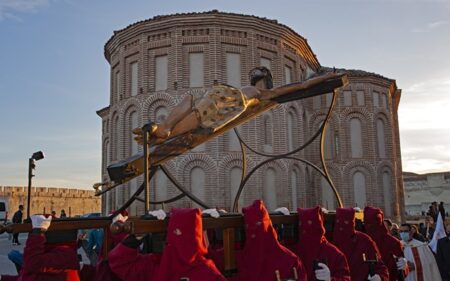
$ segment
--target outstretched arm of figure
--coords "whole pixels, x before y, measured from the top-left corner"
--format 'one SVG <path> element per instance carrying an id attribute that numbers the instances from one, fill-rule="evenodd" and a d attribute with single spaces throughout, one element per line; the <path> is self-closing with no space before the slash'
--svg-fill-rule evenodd
<path id="1" fill-rule="evenodd" d="M 305 80 L 307 81 L 293 83 L 275 88 L 271 90 L 262 90 L 261 100 L 268 100 L 284 95 L 294 93 L 298 91 L 310 88 L 320 84 L 327 80 L 331 78 L 342 76 L 343 74 L 332 73 L 328 73 L 311 79 Z"/>
<path id="2" fill-rule="evenodd" d="M 302 82 L 297 82 L 282 86 L 272 89 L 265 89 L 262 79 L 254 86 L 247 86 L 242 88 L 241 91 L 243 92 L 250 104 L 255 104 L 260 101 L 269 100 L 281 96 L 294 93 L 298 91 L 310 88 L 320 84 L 329 79 L 341 76 L 344 74 L 328 73 Z"/>

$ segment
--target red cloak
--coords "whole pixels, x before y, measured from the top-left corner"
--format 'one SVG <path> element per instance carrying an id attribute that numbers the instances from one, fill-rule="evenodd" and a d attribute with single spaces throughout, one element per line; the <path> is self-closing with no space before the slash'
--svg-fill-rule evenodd
<path id="1" fill-rule="evenodd" d="M 103 258 L 103 251 L 104 250 L 100 249 L 100 254 L 96 265 L 95 266 L 95 277 L 91 280 L 96 281 L 121 281 L 121 279 L 111 270 L 108 259 Z M 108 239 L 108 243 L 110 244 L 110 249 L 114 249 L 118 245 L 120 245 L 120 243 L 127 235 L 124 233 L 115 234 L 111 233 L 110 229 L 108 227 L 106 230 L 106 235 L 104 235 L 104 239 Z"/>
<path id="2" fill-rule="evenodd" d="M 377 245 L 381 255 L 384 264 L 388 267 L 389 275 L 389 280 L 394 281 L 398 280 L 398 273 L 397 269 L 396 262 L 393 256 L 402 257 L 404 256 L 403 252 L 403 248 L 400 241 L 391 235 L 389 233 L 383 222 L 384 216 L 383 212 L 378 208 L 367 206 L 364 210 L 364 224 L 366 233 L 374 240 Z M 404 273 L 406 277 L 407 271 Z"/>
<path id="3" fill-rule="evenodd" d="M 30 233 L 28 237 L 24 251 L 24 264 L 17 281 L 79 281 L 79 263 L 76 248 L 76 244 L 68 246 L 65 245 L 53 246 L 46 245 L 46 239 L 44 234 L 38 234 Z"/>
<path id="4" fill-rule="evenodd" d="M 306 280 L 306 272 L 299 258 L 292 252 L 280 244 L 277 239 L 277 234 L 273 226 L 266 208 L 261 200 L 255 200 L 253 204 L 243 209 L 246 233 L 246 240 L 244 248 L 240 254 L 238 261 L 239 280 L 252 281 L 271 281 L 276 280 L 275 270 L 278 270 L 282 279 L 295 277 L 293 271 L 295 268 L 298 278 L 294 280 Z"/>
<path id="5" fill-rule="evenodd" d="M 381 280 L 386 281 L 390 280 L 387 268 L 383 263 L 378 249 L 374 241 L 367 235 L 361 232 L 355 230 L 355 210 L 352 208 L 337 208 L 333 237 L 333 242 L 345 255 L 350 268 L 351 277 L 353 281 L 366 281 L 369 274 L 369 263 L 364 262 L 363 255 L 364 254 L 367 260 L 378 260 L 378 262 L 374 264 L 374 273 L 380 276 Z"/>
<path id="6" fill-rule="evenodd" d="M 333 245 L 327 241 L 324 235 L 325 233 L 325 229 L 323 225 L 323 217 L 320 205 L 314 208 L 306 209 L 298 208 L 299 224 L 299 240 L 296 246 L 297 254 L 301 259 L 307 271 L 308 280 L 316 280 L 313 268 L 313 264 L 315 260 L 324 263 L 329 267 L 331 274 L 331 281 L 350 281 L 351 279 L 348 265 L 344 254 Z"/>
<path id="7" fill-rule="evenodd" d="M 207 249 L 203 235 L 202 224 L 202 217 L 199 209 L 177 209 L 172 209 L 166 236 L 166 245 L 163 252 L 158 277 L 158 281 L 179 281 L 181 277 L 186 277 L 193 281 L 216 281 L 214 280 L 226 281 L 225 277 L 221 275 L 220 271 L 216 267 L 213 262 L 205 257 Z"/>

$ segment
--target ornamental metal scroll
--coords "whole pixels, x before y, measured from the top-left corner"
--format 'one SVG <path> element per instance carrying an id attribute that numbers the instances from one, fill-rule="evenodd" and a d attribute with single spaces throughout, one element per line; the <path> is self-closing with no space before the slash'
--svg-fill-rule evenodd
<path id="1" fill-rule="evenodd" d="M 242 154 L 245 155 L 244 147 L 256 154 L 270 158 L 263 161 L 257 165 L 245 176 L 245 168 L 243 169 L 241 182 L 233 203 L 233 212 L 238 212 L 238 202 L 244 187 L 252 175 L 261 167 L 268 163 L 283 159 L 288 159 L 298 161 L 310 166 L 320 173 L 328 183 L 334 194 L 338 203 L 339 207 L 344 207 L 340 196 L 329 174 L 326 164 L 324 154 L 324 144 L 328 122 L 335 107 L 338 93 L 335 89 L 333 92 L 333 98 L 325 119 L 319 128 L 305 143 L 289 152 L 277 155 L 260 152 L 250 147 L 242 138 L 239 134 L 236 128 L 234 130 L 241 145 Z M 311 162 L 303 159 L 290 156 L 302 150 L 311 144 L 319 135 L 321 136 L 320 141 L 320 157 L 323 171 Z M 243 162 L 246 168 L 246 161 L 244 157 Z"/>

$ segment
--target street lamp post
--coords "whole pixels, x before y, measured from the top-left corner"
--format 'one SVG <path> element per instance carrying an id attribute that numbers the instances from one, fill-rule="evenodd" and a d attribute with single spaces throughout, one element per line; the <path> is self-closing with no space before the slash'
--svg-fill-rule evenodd
<path id="1" fill-rule="evenodd" d="M 29 159 L 28 179 L 28 188 L 27 207 L 27 219 L 30 219 L 30 212 L 31 194 L 31 189 L 32 177 L 34 176 L 32 172 L 35 168 L 34 160 L 35 162 L 44 158 L 44 155 L 42 151 L 38 151 L 38 152 L 33 153 L 32 157 L 30 158 Z"/>

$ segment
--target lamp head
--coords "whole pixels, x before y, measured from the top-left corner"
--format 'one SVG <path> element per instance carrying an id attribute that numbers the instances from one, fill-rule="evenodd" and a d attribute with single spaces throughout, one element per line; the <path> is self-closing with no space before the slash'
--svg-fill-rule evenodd
<path id="1" fill-rule="evenodd" d="M 32 159 L 37 161 L 43 159 L 44 157 L 44 153 L 42 151 L 38 151 L 38 152 L 33 153 L 32 158 L 31 156 Z"/>

